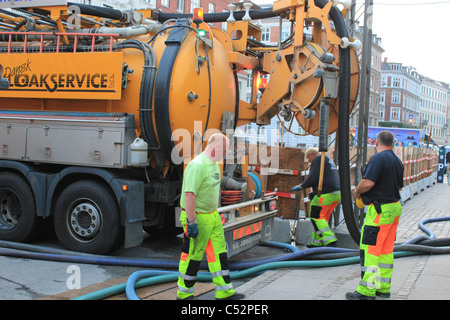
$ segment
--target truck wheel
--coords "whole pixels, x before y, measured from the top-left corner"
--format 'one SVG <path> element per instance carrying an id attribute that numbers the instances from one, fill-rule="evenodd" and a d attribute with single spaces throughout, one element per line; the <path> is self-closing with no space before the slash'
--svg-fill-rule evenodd
<path id="1" fill-rule="evenodd" d="M 61 193 L 55 205 L 54 220 L 54 225 L 56 234 L 60 242 L 68 249 L 75 251 L 98 254 L 107 254 L 117 249 L 123 243 L 123 228 L 120 223 L 119 211 L 115 199 L 109 190 L 101 184 L 94 181 L 85 180 L 76 182 L 70 185 Z"/>
<path id="2" fill-rule="evenodd" d="M 15 173 L 9 172 L 0 172 L 0 239 L 10 241 L 23 242 L 27 242 L 35 240 L 41 231 L 42 222 L 42 218 L 36 216 L 36 212 L 34 195 L 26 180 L 21 176 Z"/>

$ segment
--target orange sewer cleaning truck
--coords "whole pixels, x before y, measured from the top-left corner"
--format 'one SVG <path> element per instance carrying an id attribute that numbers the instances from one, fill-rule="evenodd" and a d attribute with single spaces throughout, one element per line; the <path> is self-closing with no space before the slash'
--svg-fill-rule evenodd
<path id="1" fill-rule="evenodd" d="M 275 115 L 298 121 L 306 132 L 318 136 L 324 146 L 328 134 L 337 131 L 339 137 L 348 137 L 348 118 L 358 94 L 359 70 L 355 51 L 358 43 L 348 35 L 344 20 L 349 8 L 329 1 L 279 0 L 271 8 L 263 9 L 251 3 L 230 4 L 230 12 L 205 14 L 199 7 L 191 14 L 174 14 L 151 10 L 122 10 L 58 1 L 35 0 L 15 3 L 13 9 L 0 6 L 0 239 L 19 242 L 33 241 L 53 228 L 60 243 L 70 250 L 100 254 L 110 253 L 122 245 L 129 247 L 141 244 L 146 231 L 153 237 L 180 233 L 178 222 L 181 185 L 184 168 L 192 158 L 202 150 L 210 134 L 219 131 L 227 134 L 232 142 L 232 151 L 223 162 L 222 192 L 219 211 L 222 216 L 230 256 L 271 239 L 272 223 L 276 213 L 276 193 L 266 191 L 258 175 L 249 171 L 247 147 L 238 148 L 233 132 L 236 127 L 252 122 L 266 126 Z M 261 28 L 255 23 L 259 20 L 273 17 L 290 25 L 291 35 L 273 46 L 261 42 Z M 238 73 L 249 73 L 253 81 L 250 103 L 239 99 Z M 348 142 L 338 140 L 340 163 L 348 163 Z M 350 192 L 343 192 L 343 210 L 351 210 Z M 348 169 L 341 166 L 341 178 L 348 176 Z M 227 31 L 213 26 L 227 24 Z M 350 190 L 344 179 L 343 188 Z"/>

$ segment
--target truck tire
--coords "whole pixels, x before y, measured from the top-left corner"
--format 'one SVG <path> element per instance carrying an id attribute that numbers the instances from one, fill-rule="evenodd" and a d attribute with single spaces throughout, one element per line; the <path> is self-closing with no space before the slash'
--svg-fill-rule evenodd
<path id="1" fill-rule="evenodd" d="M 56 201 L 54 215 L 54 226 L 57 237 L 61 243 L 67 248 L 74 251 L 97 254 L 107 254 L 117 249 L 123 243 L 124 230 L 120 223 L 120 218 L 117 204 L 109 189 L 100 183 L 88 180 L 82 180 L 74 183 L 65 188 Z"/>
<path id="2" fill-rule="evenodd" d="M 42 232 L 43 219 L 36 215 L 36 211 L 34 195 L 28 183 L 21 175 L 11 172 L 0 172 L 0 239 L 9 241 L 24 242 L 29 242 L 35 240 Z"/>

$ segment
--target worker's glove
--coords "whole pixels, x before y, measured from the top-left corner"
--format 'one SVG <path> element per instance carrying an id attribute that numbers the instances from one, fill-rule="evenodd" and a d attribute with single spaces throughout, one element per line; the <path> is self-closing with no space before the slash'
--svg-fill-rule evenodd
<path id="1" fill-rule="evenodd" d="M 300 184 L 298 185 L 297 185 L 290 189 L 290 192 L 302 190 L 303 188 L 301 184 Z"/>
<path id="2" fill-rule="evenodd" d="M 192 220 L 194 221 L 188 222 L 187 227 L 187 237 L 191 238 L 195 238 L 194 239 L 198 236 L 199 232 L 197 223 L 196 219 Z"/>
<path id="3" fill-rule="evenodd" d="M 358 208 L 362 209 L 366 206 L 365 205 L 362 200 L 362 199 L 360 195 L 356 198 L 356 201 L 355 201 Z"/>
<path id="4" fill-rule="evenodd" d="M 313 191 L 309 193 L 308 194 L 308 198 L 311 202 L 313 199 L 317 194 L 317 190 Z"/>

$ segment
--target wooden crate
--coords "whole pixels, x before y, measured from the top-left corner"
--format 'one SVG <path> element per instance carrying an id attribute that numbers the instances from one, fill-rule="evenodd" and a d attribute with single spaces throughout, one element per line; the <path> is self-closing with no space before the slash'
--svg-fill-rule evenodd
<path id="1" fill-rule="evenodd" d="M 262 146 L 269 148 L 268 153 L 276 152 L 271 148 L 278 148 L 278 165 L 277 167 L 272 164 L 267 165 L 263 164 L 260 158 L 260 149 L 255 145 L 249 145 L 249 154 L 252 154 L 250 166 L 255 166 L 260 168 L 259 173 L 263 182 L 263 187 L 268 191 L 274 191 L 276 188 L 278 192 L 287 193 L 291 193 L 290 190 L 293 186 L 297 185 L 304 181 L 304 177 L 301 176 L 301 172 L 307 168 L 304 161 L 304 149 L 296 148 L 277 147 L 269 146 Z M 283 197 L 279 197 L 277 204 L 278 210 L 277 217 L 283 216 L 289 219 L 295 218 L 299 199 L 300 201 L 300 192 L 293 192 L 296 198 L 292 199 Z M 296 171 L 296 174 L 292 174 L 292 171 Z"/>

